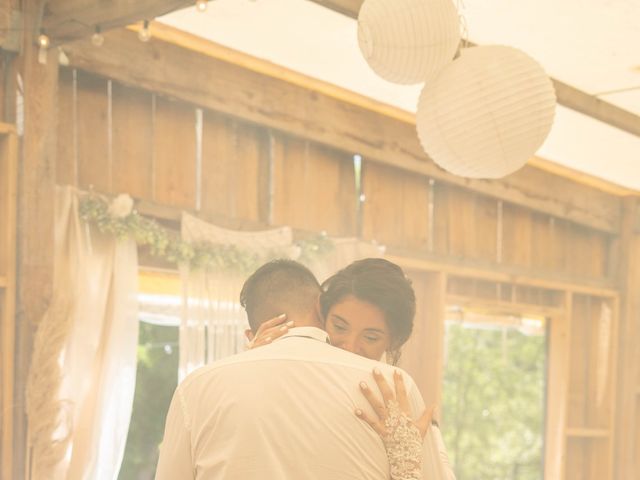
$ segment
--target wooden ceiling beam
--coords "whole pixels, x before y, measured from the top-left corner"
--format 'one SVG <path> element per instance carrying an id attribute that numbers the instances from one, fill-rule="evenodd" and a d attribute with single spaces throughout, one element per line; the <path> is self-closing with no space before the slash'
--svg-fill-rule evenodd
<path id="1" fill-rule="evenodd" d="M 557 98 L 558 103 L 568 108 L 579 112 L 612 126 L 637 136 L 640 136 L 640 116 L 578 89 L 556 79 L 552 78 Z"/>
<path id="2" fill-rule="evenodd" d="M 358 13 L 362 4 L 364 0 L 311 0 L 313 2 L 338 12 L 355 19 L 358 17 Z"/>
<path id="3" fill-rule="evenodd" d="M 194 4 L 195 0 L 49 0 L 45 5 L 43 14 L 42 27 L 51 40 L 53 44 L 60 44 L 92 35 L 98 25 L 102 31 L 124 26 L 144 20 L 152 20 L 157 17 Z"/>
<path id="4" fill-rule="evenodd" d="M 570 109 L 577 111 L 600 121 L 637 136 L 640 136 L 640 116 L 578 89 L 556 79 L 551 78 L 555 88 L 558 103 Z M 316 3 L 355 19 L 364 0 L 310 0 Z"/>

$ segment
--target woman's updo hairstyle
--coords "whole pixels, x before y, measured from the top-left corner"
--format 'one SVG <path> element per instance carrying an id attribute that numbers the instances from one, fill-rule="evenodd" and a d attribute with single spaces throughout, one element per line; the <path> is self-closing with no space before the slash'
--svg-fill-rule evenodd
<path id="1" fill-rule="evenodd" d="M 375 306 L 383 312 L 391 338 L 390 352 L 392 363 L 396 363 L 400 355 L 400 348 L 407 340 L 412 332 L 416 306 L 415 295 L 410 281 L 399 266 L 387 260 L 379 258 L 367 258 L 352 263 L 325 280 L 321 286 L 320 305 L 322 315 L 325 320 L 331 307 L 350 295 Z"/>

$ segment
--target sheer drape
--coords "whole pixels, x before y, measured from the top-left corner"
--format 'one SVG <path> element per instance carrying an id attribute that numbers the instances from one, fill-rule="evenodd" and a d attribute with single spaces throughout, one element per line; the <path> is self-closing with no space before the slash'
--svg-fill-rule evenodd
<path id="1" fill-rule="evenodd" d="M 117 478 L 124 451 L 135 389 L 136 355 L 138 336 L 137 305 L 137 250 L 134 241 L 117 241 L 112 235 L 104 235 L 82 223 L 78 213 L 78 193 L 69 187 L 57 189 L 54 256 L 55 272 L 52 305 L 40 324 L 36 335 L 28 388 L 29 443 L 32 451 L 32 479 L 88 479 L 97 480 Z"/>
<path id="2" fill-rule="evenodd" d="M 245 313 L 239 303 L 239 295 L 247 274 L 212 268 L 204 269 L 191 269 L 187 266 L 182 266 L 181 273 L 183 310 L 180 329 L 180 353 L 179 376 L 180 380 L 196 368 L 222 358 L 242 351 L 246 342 L 244 331 L 248 326 Z M 286 227 L 271 230 L 246 232 L 225 229 L 208 223 L 184 213 L 182 219 L 182 239 L 191 243 L 208 242 L 235 246 L 253 252 L 259 257 L 266 257 L 274 249 L 287 251 L 292 245 L 292 233 L 290 228 Z"/>

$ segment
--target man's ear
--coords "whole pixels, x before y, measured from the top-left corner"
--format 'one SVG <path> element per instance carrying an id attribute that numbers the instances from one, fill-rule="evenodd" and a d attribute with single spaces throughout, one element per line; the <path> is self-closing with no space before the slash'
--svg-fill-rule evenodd
<path id="1" fill-rule="evenodd" d="M 251 329 L 249 328 L 247 329 L 245 329 L 244 333 L 249 342 L 253 341 L 253 340 L 255 336 Z"/>

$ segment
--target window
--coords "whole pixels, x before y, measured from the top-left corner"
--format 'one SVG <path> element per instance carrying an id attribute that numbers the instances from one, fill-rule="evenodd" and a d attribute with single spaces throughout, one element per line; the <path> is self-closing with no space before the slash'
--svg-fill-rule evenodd
<path id="1" fill-rule="evenodd" d="M 443 404 L 444 437 L 458 480 L 537 480 L 543 478 L 543 469 L 546 369 L 546 323 L 544 319 L 476 313 L 456 307 L 448 308 L 445 343 L 446 352 L 444 373 Z"/>
<path id="2" fill-rule="evenodd" d="M 159 452 L 159 445 L 163 437 L 166 414 L 178 380 L 179 340 L 179 311 L 180 307 L 179 278 L 176 273 L 168 273 L 148 271 L 140 273 L 139 298 L 139 333 L 137 377 L 132 415 L 124 457 L 118 480 L 145 480 L 154 478 Z"/>

